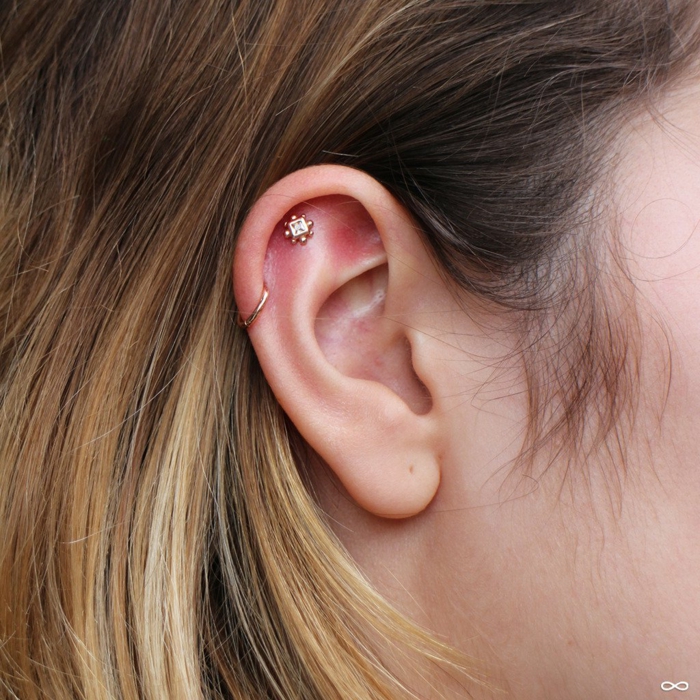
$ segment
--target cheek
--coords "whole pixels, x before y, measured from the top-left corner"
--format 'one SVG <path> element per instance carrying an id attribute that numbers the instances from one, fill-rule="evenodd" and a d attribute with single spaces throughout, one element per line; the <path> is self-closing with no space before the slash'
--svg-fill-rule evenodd
<path id="1" fill-rule="evenodd" d="M 700 294 L 700 196 L 693 199 L 688 192 L 683 199 L 677 198 L 660 198 L 648 204 L 636 218 L 636 226 L 629 228 L 630 252 L 630 266 L 639 295 L 639 310 L 642 329 L 642 374 L 640 380 L 640 410 L 634 434 L 629 439 L 634 452 L 629 470 L 635 482 L 644 487 L 633 492 L 649 509 L 660 539 L 658 560 L 669 559 L 657 567 L 659 571 L 669 572 L 670 552 L 683 542 L 681 561 L 700 561 L 697 533 L 700 529 L 700 510 L 696 507 L 700 494 Z M 664 573 L 659 579 L 659 589 L 669 580 Z M 644 566 L 644 556 L 639 556 L 640 567 Z"/>
<path id="2" fill-rule="evenodd" d="M 642 382 L 643 404 L 650 416 L 663 417 L 661 436 L 665 442 L 674 441 L 674 451 L 682 458 L 691 454 L 694 460 L 697 453 L 697 437 L 700 433 L 700 230 L 676 216 L 675 223 L 669 211 L 669 226 L 660 230 L 668 234 L 667 255 L 657 254 L 661 243 L 646 250 L 647 255 L 635 255 L 635 285 L 639 293 L 639 308 L 642 327 L 642 349 L 643 373 Z"/>
<path id="3" fill-rule="evenodd" d="M 620 203 L 621 219 L 620 234 L 624 260 L 638 293 L 638 307 L 642 329 L 642 351 L 641 404 L 649 419 L 647 427 L 658 444 L 649 446 L 659 456 L 665 447 L 672 452 L 658 458 L 656 468 L 672 472 L 671 465 L 695 459 L 697 438 L 700 433 L 700 170 L 695 161 L 663 132 L 653 131 L 648 139 L 641 142 L 626 184 L 627 192 Z M 638 442 L 644 442 L 646 437 L 638 432 Z"/>
<path id="4" fill-rule="evenodd" d="M 681 273 L 655 283 L 653 291 L 655 298 L 656 320 L 662 323 L 667 330 L 666 335 L 671 344 L 672 359 L 681 373 L 682 378 L 687 390 L 696 385 L 700 377 L 700 269 L 694 269 L 691 274 Z M 700 258 L 696 261 L 700 264 Z"/>
<path id="5" fill-rule="evenodd" d="M 674 391 L 685 393 L 696 388 L 700 379 L 700 191 L 700 169 L 696 155 L 697 148 L 688 137 L 697 132 L 697 119 L 694 112 L 676 114 L 663 129 L 652 121 L 629 146 L 629 154 L 621 167 L 622 177 L 614 201 L 620 215 L 619 234 L 624 261 L 639 293 L 644 331 L 643 342 L 646 357 L 665 356 L 664 361 L 657 361 L 656 376 L 651 371 L 645 379 L 651 384 L 663 381 L 663 364 L 667 362 L 669 348 L 672 353 L 674 379 Z"/>

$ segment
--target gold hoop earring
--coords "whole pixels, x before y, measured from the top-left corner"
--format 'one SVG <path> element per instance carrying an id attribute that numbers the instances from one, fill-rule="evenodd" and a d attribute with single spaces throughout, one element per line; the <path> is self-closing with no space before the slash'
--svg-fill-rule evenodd
<path id="1" fill-rule="evenodd" d="M 247 330 L 255 321 L 262 310 L 269 296 L 269 292 L 266 286 L 264 286 L 261 298 L 256 308 L 248 318 L 244 320 L 239 311 L 238 315 L 237 324 L 241 327 Z"/>

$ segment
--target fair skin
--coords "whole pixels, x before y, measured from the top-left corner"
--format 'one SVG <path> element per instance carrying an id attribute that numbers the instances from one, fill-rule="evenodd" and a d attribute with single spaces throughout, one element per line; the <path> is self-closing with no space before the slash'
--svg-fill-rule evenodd
<path id="1" fill-rule="evenodd" d="M 665 103 L 663 119 L 637 118 L 620 141 L 622 157 L 612 180 L 611 204 L 617 215 L 617 233 L 638 293 L 643 359 L 638 420 L 628 439 L 628 470 L 599 458 L 564 479 L 563 459 L 545 472 L 535 468 L 532 479 L 506 479 L 509 462 L 518 455 L 527 415 L 522 369 L 513 350 L 518 342 L 501 313 L 476 299 L 457 300 L 436 269 L 406 211 L 383 187 L 362 172 L 339 166 L 317 166 L 289 174 L 264 194 L 246 219 L 234 261 L 235 297 L 244 314 L 256 307 L 264 281 L 270 291 L 268 304 L 248 333 L 266 377 L 283 408 L 319 458 L 308 465 L 316 496 L 342 542 L 377 588 L 402 610 L 455 646 L 487 662 L 492 679 L 518 700 L 695 697 L 700 690 L 700 539 L 700 474 L 695 459 L 700 409 L 700 175 L 700 83 Z M 283 221 L 301 212 L 314 221 L 315 234 L 304 248 L 283 237 Z M 466 697 L 463 688 L 436 674 L 432 682 L 450 697 Z M 425 681 L 406 671 L 404 676 L 422 697 L 437 697 Z M 665 396 L 666 337 L 671 341 L 671 391 Z M 661 691 L 662 681 L 689 682 L 691 692 Z M 616 475 L 620 475 L 619 499 L 614 496 Z"/>

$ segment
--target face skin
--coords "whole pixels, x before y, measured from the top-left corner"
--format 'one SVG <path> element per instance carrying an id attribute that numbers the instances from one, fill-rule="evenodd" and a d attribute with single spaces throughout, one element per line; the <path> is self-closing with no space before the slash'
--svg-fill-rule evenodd
<path id="1" fill-rule="evenodd" d="M 610 225 L 635 288 L 642 342 L 638 409 L 633 430 L 624 435 L 627 461 L 599 453 L 568 469 L 563 455 L 541 454 L 529 478 L 506 478 L 520 449 L 528 414 L 526 387 L 507 319 L 477 299 L 458 304 L 398 204 L 366 175 L 338 166 L 319 166 L 292 174 L 275 185 L 252 211 L 242 231 L 234 269 L 235 291 L 239 309 L 255 308 L 264 279 L 271 292 L 267 307 L 249 333 L 261 366 L 282 407 L 319 457 L 306 464 L 316 497 L 340 540 L 372 583 L 400 610 L 485 666 L 493 684 L 511 693 L 498 695 L 429 671 L 429 680 L 399 664 L 398 673 L 422 698 L 511 697 L 520 700 L 612 700 L 694 696 L 662 691 L 662 682 L 686 683 L 700 693 L 700 470 L 696 461 L 700 413 L 700 80 L 675 91 L 657 110 L 628 124 L 618 143 L 620 159 L 607 186 Z M 282 234 L 282 220 L 290 212 L 306 212 L 318 229 L 307 247 L 291 249 Z M 612 264 L 605 273 L 612 288 L 621 271 Z"/>
<path id="2" fill-rule="evenodd" d="M 457 311 L 435 318 L 429 331 L 446 342 L 437 352 L 431 394 L 447 438 L 439 490 L 425 513 L 406 521 L 377 520 L 355 506 L 339 485 L 317 472 L 317 491 L 336 531 L 368 576 L 391 601 L 458 647 L 491 662 L 494 680 L 520 700 L 684 697 L 674 691 L 664 696 L 660 683 L 684 681 L 700 693 L 700 472 L 697 443 L 700 428 L 700 111 L 700 84 L 685 87 L 662 105 L 661 115 L 636 119 L 620 144 L 622 157 L 612 180 L 611 199 L 621 246 L 638 293 L 643 345 L 641 400 L 636 429 L 628 437 L 627 477 L 621 465 L 599 457 L 587 462 L 562 490 L 563 459 L 543 474 L 535 470 L 536 479 L 504 484 L 505 469 L 518 450 L 526 413 L 522 381 L 515 366 L 495 371 L 493 365 L 509 346 L 508 335 L 485 331 L 477 312 L 471 319 Z M 351 308 L 376 299 L 376 279 L 347 292 L 347 309 L 334 311 L 347 322 Z M 338 345 L 322 323 L 316 326 L 321 346 L 331 355 Z M 672 364 L 670 391 L 663 412 L 661 402 L 665 397 L 669 345 Z M 442 679 L 435 682 L 459 698 L 465 693 Z M 426 698 L 432 693 L 412 678 Z"/>

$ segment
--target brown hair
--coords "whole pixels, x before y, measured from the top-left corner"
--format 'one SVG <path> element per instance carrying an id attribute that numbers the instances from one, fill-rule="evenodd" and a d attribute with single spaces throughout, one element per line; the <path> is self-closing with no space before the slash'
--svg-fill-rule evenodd
<path id="1" fill-rule="evenodd" d="M 599 283 L 603 175 L 612 167 L 615 139 L 625 121 L 696 55 L 695 3 L 657 0 L 522 1 L 470 0 L 203 0 L 188 3 L 169 0 L 29 0 L 0 6 L 2 81 L 2 165 L 0 185 L 0 524 L 0 689 L 9 698 L 162 697 L 310 700 L 389 698 L 409 696 L 383 664 L 377 638 L 453 665 L 463 661 L 398 615 L 373 591 L 335 541 L 301 478 L 297 463 L 304 448 L 267 387 L 245 333 L 235 326 L 230 273 L 236 234 L 249 208 L 267 187 L 292 170 L 316 163 L 341 163 L 364 170 L 384 184 L 412 212 L 451 284 L 514 313 L 520 330 L 531 399 L 529 450 L 556 443 L 570 450 L 607 441 L 634 400 L 634 322 L 612 311 L 619 296 Z"/>

